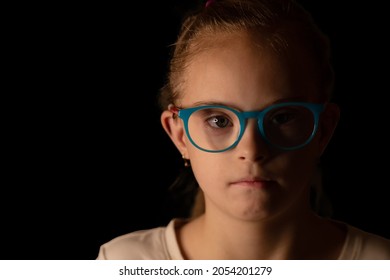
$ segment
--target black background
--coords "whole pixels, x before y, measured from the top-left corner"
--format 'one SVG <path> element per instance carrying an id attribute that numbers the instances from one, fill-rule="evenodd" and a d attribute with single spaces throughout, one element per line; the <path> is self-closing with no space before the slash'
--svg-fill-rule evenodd
<path id="1" fill-rule="evenodd" d="M 9 32 L 7 59 L 10 63 L 6 78 L 3 139 L 4 162 L 1 200 L 0 259 L 95 259 L 100 245 L 116 236 L 130 231 L 164 225 L 173 217 L 182 213 L 178 205 L 166 205 L 167 189 L 182 167 L 181 157 L 161 128 L 156 97 L 164 81 L 170 44 L 175 40 L 182 12 L 193 5 L 193 1 L 172 1 L 167 1 L 121 4 L 104 2 L 79 5 L 73 4 L 54 5 L 47 4 L 10 7 Z M 355 1 L 308 1 L 299 1 L 308 9 L 331 40 L 336 77 L 335 100 L 341 106 L 341 119 L 335 135 L 324 156 L 325 190 L 332 201 L 334 217 L 366 230 L 390 238 L 389 220 L 390 208 L 387 195 L 389 187 L 388 176 L 389 137 L 388 132 L 388 61 L 385 45 L 387 30 L 380 12 L 384 7 L 359 4 Z"/>

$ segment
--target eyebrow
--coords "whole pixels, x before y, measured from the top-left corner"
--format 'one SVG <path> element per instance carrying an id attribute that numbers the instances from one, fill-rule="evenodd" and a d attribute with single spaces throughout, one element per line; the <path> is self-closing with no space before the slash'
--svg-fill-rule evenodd
<path id="1" fill-rule="evenodd" d="M 194 103 L 190 106 L 186 106 L 188 109 L 188 107 L 207 106 L 224 106 L 228 107 L 233 108 L 239 111 L 243 111 L 234 105 L 230 103 L 217 101 L 209 100 L 206 101 L 199 101 Z M 269 106 L 276 104 L 288 102 L 302 102 L 306 99 L 302 96 L 295 96 L 297 97 L 292 97 L 284 98 L 276 100 L 273 102 L 265 104 L 264 108 L 263 109 L 268 107 Z M 261 109 L 260 109 L 258 110 L 263 110 Z"/>
<path id="2" fill-rule="evenodd" d="M 228 105 L 230 104 L 224 102 L 210 101 L 198 101 L 200 102 L 196 102 L 191 106 L 202 106 L 207 105 L 205 106 L 210 105 L 222 105 L 231 107 L 230 106 L 232 105 Z"/>

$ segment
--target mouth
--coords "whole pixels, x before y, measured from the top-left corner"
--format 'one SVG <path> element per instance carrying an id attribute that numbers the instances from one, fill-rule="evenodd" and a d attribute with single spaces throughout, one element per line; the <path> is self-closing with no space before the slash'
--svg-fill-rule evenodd
<path id="1" fill-rule="evenodd" d="M 267 188 L 273 185 L 275 182 L 269 179 L 261 178 L 243 178 L 236 181 L 234 181 L 230 184 L 233 186 L 242 187 L 263 188 Z"/>

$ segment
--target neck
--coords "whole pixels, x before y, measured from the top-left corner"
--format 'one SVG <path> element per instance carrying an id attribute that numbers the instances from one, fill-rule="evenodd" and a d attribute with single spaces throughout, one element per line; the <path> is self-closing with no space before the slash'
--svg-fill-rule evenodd
<path id="1" fill-rule="evenodd" d="M 185 257 L 191 259 L 302 259 L 309 258 L 310 250 L 316 249 L 312 246 L 318 246 L 319 241 L 315 236 L 322 236 L 320 231 L 324 229 L 324 220 L 310 211 L 305 211 L 301 213 L 296 213 L 261 221 L 246 221 L 224 216 L 215 217 L 212 213 L 205 214 L 196 219 L 183 229 L 182 233 L 183 241 L 182 245 Z M 310 257 L 319 258 L 316 255 Z"/>

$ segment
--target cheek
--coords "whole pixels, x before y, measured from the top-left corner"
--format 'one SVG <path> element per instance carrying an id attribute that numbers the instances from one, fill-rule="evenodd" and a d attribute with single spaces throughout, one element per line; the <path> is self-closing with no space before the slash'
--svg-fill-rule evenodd
<path id="1" fill-rule="evenodd" d="M 303 149 L 298 151 L 295 151 L 282 155 L 279 162 L 281 166 L 280 165 L 280 169 L 284 171 L 284 179 L 290 181 L 290 183 L 298 184 L 302 186 L 306 185 L 311 182 L 314 171 L 317 170 L 318 159 L 312 148 L 308 147 L 307 149 Z"/>
<path id="2" fill-rule="evenodd" d="M 219 155 L 202 151 L 194 147 L 188 149 L 189 154 L 191 161 L 191 167 L 196 178 L 200 186 L 203 188 L 209 185 L 215 186 L 216 182 L 220 182 L 221 180 L 226 174 L 224 176 L 224 170 L 226 170 L 226 161 L 223 161 L 221 155 Z"/>

